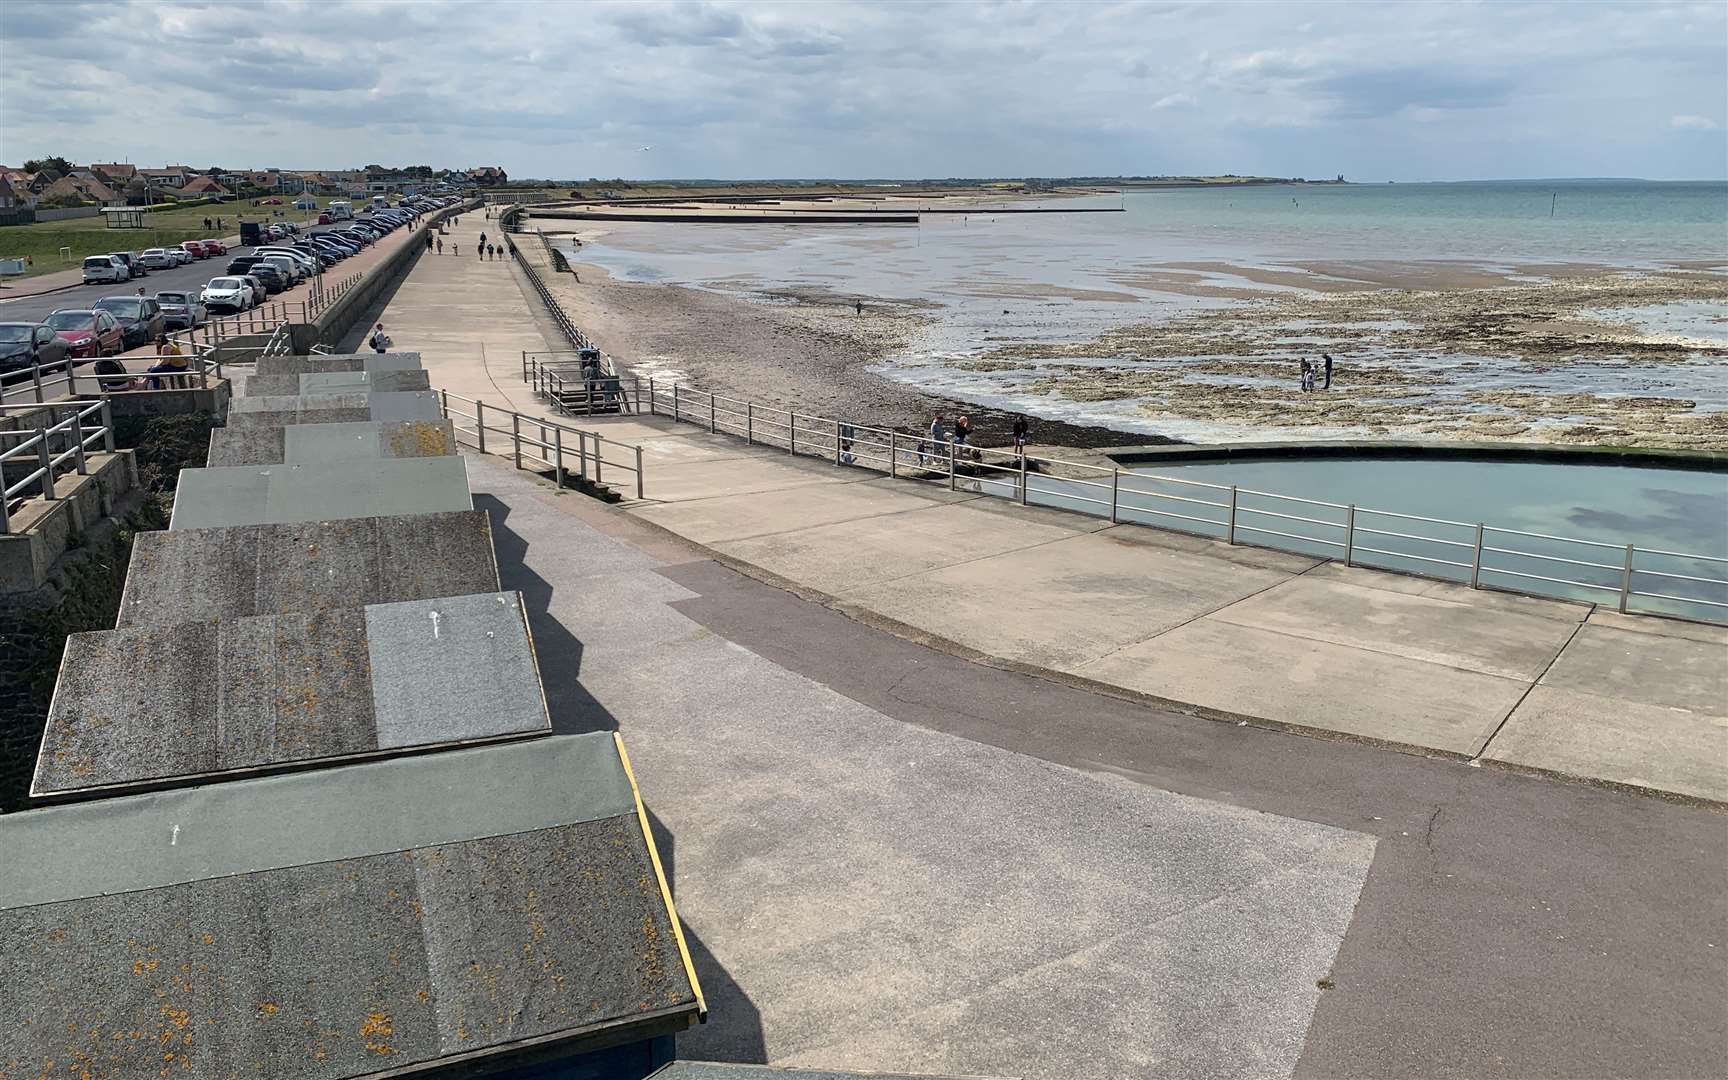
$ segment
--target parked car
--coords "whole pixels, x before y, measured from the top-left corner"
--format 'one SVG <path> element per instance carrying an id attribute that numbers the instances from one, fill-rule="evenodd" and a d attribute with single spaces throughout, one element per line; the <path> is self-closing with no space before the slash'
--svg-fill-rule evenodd
<path id="1" fill-rule="evenodd" d="M 153 298 L 133 296 L 110 296 L 97 301 L 94 307 L 98 312 L 107 312 L 119 323 L 123 334 L 123 343 L 126 348 L 140 347 L 156 341 L 165 330 L 165 322 L 159 305 Z"/>
<path id="2" fill-rule="evenodd" d="M 251 267 L 258 261 L 257 255 L 242 255 L 231 259 L 225 267 L 225 274 L 244 274 L 249 272 Z"/>
<path id="3" fill-rule="evenodd" d="M 179 246 L 166 249 L 169 255 L 180 265 L 190 265 L 194 260 L 194 256 Z"/>
<path id="4" fill-rule="evenodd" d="M 299 280 L 317 272 L 321 268 L 315 259 L 295 246 L 281 245 L 257 249 L 254 253 L 261 258 L 283 257 L 293 263 L 295 280 Z"/>
<path id="5" fill-rule="evenodd" d="M 332 216 L 327 212 L 323 212 L 318 215 L 317 224 L 322 225 L 327 225 L 332 223 Z"/>
<path id="6" fill-rule="evenodd" d="M 69 344 L 60 338 L 52 327 L 28 322 L 0 323 L 0 373 L 9 373 L 27 369 L 39 365 L 51 365 L 63 362 L 69 354 Z"/>
<path id="7" fill-rule="evenodd" d="M 228 252 L 221 240 L 212 238 L 207 238 L 197 242 L 203 246 L 205 253 L 212 256 L 224 255 Z"/>
<path id="8" fill-rule="evenodd" d="M 88 309 L 61 309 L 52 313 L 44 321 L 68 347 L 68 355 L 76 360 L 117 354 L 123 350 L 123 333 L 119 324 L 107 311 Z"/>
<path id="9" fill-rule="evenodd" d="M 205 248 L 203 241 L 193 240 L 182 243 L 181 247 L 193 260 L 201 260 L 215 254 Z"/>
<path id="10" fill-rule="evenodd" d="M 223 310 L 237 313 L 250 309 L 255 302 L 252 287 L 247 278 L 238 276 L 212 278 L 200 293 L 199 299 L 210 310 Z"/>
<path id="11" fill-rule="evenodd" d="M 130 276 L 134 278 L 144 276 L 149 272 L 142 264 L 137 254 L 130 252 L 111 252 L 111 256 L 120 260 L 128 269 Z"/>
<path id="12" fill-rule="evenodd" d="M 247 274 L 263 282 L 268 295 L 274 295 L 283 291 L 290 286 L 290 281 L 280 269 L 262 260 L 258 260 L 248 269 Z"/>
<path id="13" fill-rule="evenodd" d="M 289 255 L 272 252 L 266 252 L 262 254 L 263 263 L 275 267 L 284 277 L 287 284 L 291 286 L 297 284 L 305 278 L 306 270 L 296 259 Z"/>
<path id="14" fill-rule="evenodd" d="M 246 282 L 251 291 L 251 301 L 253 306 L 263 303 L 270 293 L 261 277 L 249 272 L 240 276 L 242 280 Z"/>
<path id="15" fill-rule="evenodd" d="M 132 275 L 128 267 L 116 257 L 111 255 L 87 256 L 83 262 L 83 283 L 87 285 L 99 283 L 121 283 L 131 279 Z"/>
<path id="16" fill-rule="evenodd" d="M 195 329 L 208 320 L 208 308 L 196 293 L 179 291 L 156 292 L 154 299 L 160 307 L 165 327 L 171 329 Z"/>

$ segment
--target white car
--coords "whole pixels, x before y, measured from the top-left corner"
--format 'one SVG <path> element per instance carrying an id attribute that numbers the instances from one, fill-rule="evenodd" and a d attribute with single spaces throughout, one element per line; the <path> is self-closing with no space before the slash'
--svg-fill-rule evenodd
<path id="1" fill-rule="evenodd" d="M 253 253 L 256 257 L 270 259 L 280 256 L 289 260 L 298 268 L 296 280 L 317 272 L 319 265 L 309 256 L 296 248 L 274 246 L 256 248 Z"/>
<path id="2" fill-rule="evenodd" d="M 192 254 L 179 246 L 164 249 L 181 265 L 190 265 L 194 260 Z"/>
<path id="3" fill-rule="evenodd" d="M 130 270 L 117 258 L 107 255 L 85 257 L 82 268 L 83 283 L 87 285 L 99 283 L 108 284 L 128 281 L 131 276 Z"/>
<path id="4" fill-rule="evenodd" d="M 218 277 L 210 280 L 201 292 L 199 299 L 209 309 L 225 309 L 239 312 L 247 310 L 254 306 L 253 291 L 247 279 L 240 277 Z"/>
<path id="5" fill-rule="evenodd" d="M 259 256 L 262 262 L 267 265 L 273 266 L 280 270 L 290 285 L 296 284 L 305 278 L 305 270 L 298 261 L 284 254 L 265 253 Z"/>
<path id="6" fill-rule="evenodd" d="M 147 269 L 153 270 L 174 268 L 180 265 L 177 259 L 164 248 L 148 248 L 140 255 L 139 262 Z"/>

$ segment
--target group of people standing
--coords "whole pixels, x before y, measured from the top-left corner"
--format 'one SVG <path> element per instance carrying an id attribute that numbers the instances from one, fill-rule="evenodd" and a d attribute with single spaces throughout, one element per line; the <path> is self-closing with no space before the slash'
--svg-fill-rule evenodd
<path id="1" fill-rule="evenodd" d="M 1329 354 L 1322 354 L 1323 363 L 1306 357 L 1301 358 L 1300 379 L 1300 389 L 1305 392 L 1317 389 L 1329 390 L 1332 384 L 1334 360 Z"/>

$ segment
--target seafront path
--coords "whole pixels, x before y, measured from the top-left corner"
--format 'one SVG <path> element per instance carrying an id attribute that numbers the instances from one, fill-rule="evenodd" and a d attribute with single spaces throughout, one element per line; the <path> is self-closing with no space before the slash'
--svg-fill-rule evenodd
<path id="1" fill-rule="evenodd" d="M 1579 606 L 1467 590 L 990 501 L 770 451 L 653 416 L 592 423 L 644 448 L 648 498 L 606 506 L 480 454 L 468 459 L 476 505 L 492 512 L 506 587 L 524 591 L 558 729 L 621 728 L 654 784 L 645 793 L 712 1008 L 711 1023 L 680 1038 L 680 1055 L 797 1065 L 1038 1077 L 1708 1075 L 1728 1053 L 1728 1028 L 1717 1005 L 1728 986 L 1728 863 L 1720 810 L 1485 766 L 1521 709 L 1552 686 L 1548 740 L 1619 782 L 1710 796 L 1724 755 L 1707 727 L 1726 643 L 1714 628 L 1612 618 Z M 400 350 L 419 351 L 435 387 L 548 417 L 519 380 L 519 350 L 547 348 L 511 263 L 423 257 L 382 316 Z M 451 231 L 464 251 L 495 224 L 470 213 Z M 1178 688 L 1139 682 L 1169 664 L 1187 672 Z M 1585 732 L 1598 714 L 1628 729 L 1617 741 Z M 1633 719 L 1677 717 L 1686 740 Z M 1586 773 L 1556 757 L 1538 767 Z"/>

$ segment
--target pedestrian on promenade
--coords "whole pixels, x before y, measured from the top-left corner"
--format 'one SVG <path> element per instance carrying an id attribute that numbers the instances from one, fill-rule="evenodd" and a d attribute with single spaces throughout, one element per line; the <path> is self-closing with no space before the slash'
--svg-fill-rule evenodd
<path id="1" fill-rule="evenodd" d="M 941 457 L 944 452 L 942 448 L 946 441 L 946 436 L 942 414 L 935 414 L 929 429 L 929 453 L 932 460 Z"/>
<path id="2" fill-rule="evenodd" d="M 856 460 L 853 451 L 855 436 L 855 430 L 852 424 L 842 423 L 838 429 L 839 447 L 840 453 L 839 460 L 842 465 L 852 465 Z"/>
<path id="3" fill-rule="evenodd" d="M 1013 423 L 1012 430 L 1013 444 L 1017 454 L 1024 456 L 1028 439 L 1029 425 L 1025 415 L 1017 415 Z"/>
<path id="4" fill-rule="evenodd" d="M 1329 354 L 1323 354 L 1324 366 L 1324 384 L 1323 389 L 1329 390 L 1332 384 L 1334 360 Z"/>
<path id="5" fill-rule="evenodd" d="M 381 322 L 375 324 L 375 330 L 369 339 L 369 343 L 375 352 L 381 354 L 386 353 L 393 344 L 392 339 L 387 335 Z"/>
<path id="6" fill-rule="evenodd" d="M 459 245 L 453 242 L 452 245 L 452 252 L 453 256 L 459 256 Z"/>
<path id="7" fill-rule="evenodd" d="M 436 240 L 436 249 L 438 254 L 442 254 L 443 245 L 442 238 L 438 237 Z"/>
<path id="8" fill-rule="evenodd" d="M 434 249 L 435 238 L 429 234 L 426 238 L 426 243 L 428 251 L 430 252 Z"/>
<path id="9" fill-rule="evenodd" d="M 481 232 L 478 239 L 480 245 L 484 247 L 487 241 L 486 234 Z"/>
<path id="10" fill-rule="evenodd" d="M 953 441 L 956 446 L 967 446 L 971 430 L 969 416 L 961 415 L 955 419 Z"/>

